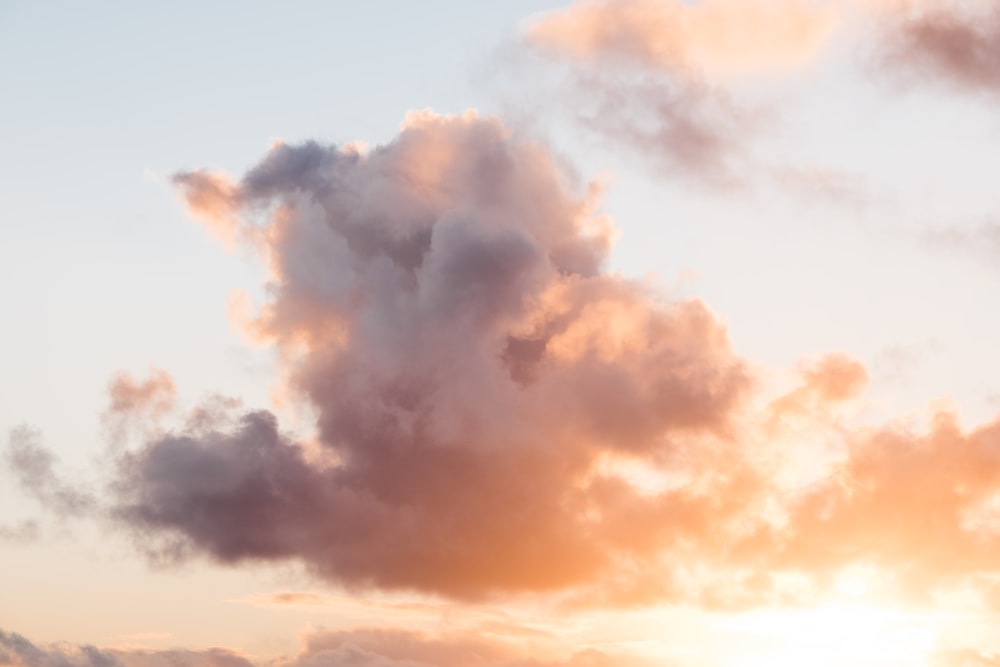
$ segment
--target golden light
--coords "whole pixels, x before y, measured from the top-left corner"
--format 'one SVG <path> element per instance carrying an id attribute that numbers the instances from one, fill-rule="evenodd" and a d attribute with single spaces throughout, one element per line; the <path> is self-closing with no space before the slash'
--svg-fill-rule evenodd
<path id="1" fill-rule="evenodd" d="M 807 610 L 788 610 L 747 613 L 731 621 L 730 628 L 743 638 L 739 649 L 720 658 L 721 667 L 857 667 L 928 667 L 930 657 L 938 642 L 939 632 L 935 619 L 929 615 L 872 606 L 839 604 Z"/>

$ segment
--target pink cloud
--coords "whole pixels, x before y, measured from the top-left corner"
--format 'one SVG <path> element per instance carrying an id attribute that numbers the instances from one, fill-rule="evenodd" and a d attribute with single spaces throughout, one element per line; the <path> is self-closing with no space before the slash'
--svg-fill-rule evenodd
<path id="1" fill-rule="evenodd" d="M 582 61 L 619 60 L 657 69 L 702 71 L 717 76 L 731 76 L 800 68 L 810 63 L 825 46 L 840 22 L 840 17 L 834 6 L 805 0 L 706 0 L 692 4 L 675 0 L 586 0 L 567 8 L 542 15 L 529 24 L 526 35 L 530 42 Z"/>
<path id="2" fill-rule="evenodd" d="M 910 10 L 889 15 L 884 22 L 883 41 L 879 48 L 883 65 L 910 83 L 935 82 L 965 91 L 995 93 L 1000 91 L 1000 10 L 989 3 L 975 3 L 939 2 L 921 11 Z"/>

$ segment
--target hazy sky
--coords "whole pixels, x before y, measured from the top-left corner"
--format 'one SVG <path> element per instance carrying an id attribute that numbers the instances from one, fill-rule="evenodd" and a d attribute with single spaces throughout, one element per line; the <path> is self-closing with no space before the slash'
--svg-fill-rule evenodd
<path id="1" fill-rule="evenodd" d="M 1000 10 L 989 0 L 597 0 L 407 3 L 403 2 L 0 3 L 0 430 L 0 665 L 23 667 L 293 666 L 298 667 L 888 666 L 969 667 L 1000 665 L 1000 319 L 997 304 L 1000 251 Z"/>

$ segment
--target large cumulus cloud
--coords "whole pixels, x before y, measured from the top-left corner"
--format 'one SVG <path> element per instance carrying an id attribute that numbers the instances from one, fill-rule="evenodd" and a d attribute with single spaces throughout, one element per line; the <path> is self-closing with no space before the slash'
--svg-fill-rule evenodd
<path id="1" fill-rule="evenodd" d="M 668 301 L 646 285 L 602 269 L 612 231 L 591 189 L 573 180 L 541 146 L 517 139 L 496 118 L 411 114 L 396 140 L 368 151 L 310 143 L 276 146 L 238 182 L 209 171 L 182 172 L 174 178 L 192 211 L 259 255 L 268 267 L 267 300 L 240 321 L 247 332 L 280 351 L 285 397 L 315 414 L 315 443 L 288 436 L 270 411 L 244 412 L 219 399 L 192 412 L 183 428 L 145 430 L 146 440 L 118 456 L 110 512 L 140 536 L 141 547 L 160 559 L 203 554 L 222 562 L 299 560 L 322 578 L 345 586 L 418 591 L 460 598 L 560 591 L 585 604 L 628 605 L 668 599 L 725 607 L 816 599 L 849 566 L 879 567 L 893 592 L 912 596 L 959 585 L 993 573 L 996 425 L 966 430 L 944 412 L 924 431 L 894 424 L 864 430 L 841 423 L 838 411 L 862 393 L 868 374 L 858 362 L 837 353 L 801 365 L 797 384 L 772 399 L 758 391 L 748 365 L 730 350 L 723 325 L 698 301 Z M 112 384 L 109 423 L 155 422 L 172 403 L 174 389 L 169 377 L 156 373 L 145 383 L 121 376 Z"/>
<path id="2" fill-rule="evenodd" d="M 962 92 L 995 94 L 1000 91 L 1000 11 L 994 3 L 983 0 L 926 0 L 903 4 L 887 15 L 881 24 L 879 51 L 879 65 L 898 79 L 911 85 L 934 84 Z"/>
<path id="3" fill-rule="evenodd" d="M 396 140 L 367 152 L 312 143 L 277 146 L 238 182 L 202 170 L 177 174 L 176 181 L 192 210 L 256 250 L 269 267 L 268 300 L 245 326 L 281 351 L 290 394 L 314 409 L 322 452 L 317 458 L 283 435 L 273 415 L 263 412 L 209 419 L 155 439 L 120 459 L 115 514 L 142 534 L 161 536 L 150 547 L 168 555 L 202 551 L 222 561 L 298 558 L 324 577 L 343 583 L 475 596 L 496 592 L 562 589 L 616 578 L 708 531 L 723 531 L 729 501 L 719 500 L 718 488 L 747 482 L 730 424 L 751 382 L 745 364 L 730 351 L 723 325 L 698 301 L 667 302 L 641 283 L 601 270 L 612 230 L 598 212 L 594 192 L 573 181 L 542 147 L 514 138 L 498 120 L 469 113 L 457 117 L 411 114 Z M 635 460 L 677 476 L 673 487 L 651 496 L 599 465 L 611 458 Z"/>
<path id="4" fill-rule="evenodd" d="M 193 213 L 258 256 L 267 267 L 266 300 L 237 319 L 249 335 L 277 349 L 285 401 L 315 418 L 315 433 L 292 437 L 269 410 L 243 411 L 238 401 L 215 397 L 183 417 L 175 406 L 175 384 L 162 370 L 141 381 L 122 374 L 112 381 L 106 424 L 113 439 L 111 492 L 101 498 L 80 491 L 56 474 L 54 458 L 27 431 L 12 440 L 6 456 L 23 486 L 60 515 L 105 514 L 135 534 L 138 546 L 157 560 L 204 555 L 223 563 L 296 561 L 338 586 L 414 591 L 465 599 L 552 592 L 566 604 L 609 606 L 678 601 L 728 608 L 815 601 L 852 567 L 875 569 L 882 593 L 927 599 L 936 591 L 974 586 L 989 591 L 996 569 L 999 440 L 996 421 L 967 429 L 948 411 L 935 411 L 927 429 L 903 421 L 868 427 L 845 422 L 841 412 L 862 394 L 868 375 L 860 363 L 837 353 L 802 363 L 792 384 L 772 395 L 729 346 L 723 324 L 698 300 L 669 301 L 649 286 L 603 269 L 612 234 L 593 189 L 575 180 L 543 147 L 514 137 L 496 118 L 411 114 L 397 138 L 370 151 L 317 144 L 277 145 L 239 181 L 207 170 L 179 173 L 174 179 Z"/>

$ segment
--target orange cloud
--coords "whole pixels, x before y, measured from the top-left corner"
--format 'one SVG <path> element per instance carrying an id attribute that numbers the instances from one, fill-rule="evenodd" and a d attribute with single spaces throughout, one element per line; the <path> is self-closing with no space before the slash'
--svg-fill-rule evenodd
<path id="1" fill-rule="evenodd" d="M 762 395 L 748 364 L 730 349 L 725 327 L 699 300 L 667 301 L 649 286 L 603 269 L 613 233 L 590 190 L 562 171 L 543 146 L 518 138 L 494 118 L 413 114 L 393 142 L 362 152 L 317 144 L 277 145 L 235 185 L 222 207 L 253 233 L 239 236 L 271 269 L 266 303 L 251 321 L 283 358 L 287 397 L 315 415 L 317 455 L 281 429 L 275 416 L 218 398 L 197 408 L 180 428 L 148 427 L 139 446 L 118 453 L 103 511 L 135 532 L 139 548 L 160 559 L 204 554 L 222 563 L 298 560 L 319 577 L 349 587 L 415 591 L 464 600 L 554 592 L 566 605 L 638 605 L 672 599 L 718 608 L 808 600 L 830 588 L 842 570 L 873 567 L 896 594 L 925 596 L 993 574 L 1000 512 L 1000 468 L 993 459 L 1000 429 L 995 421 L 966 431 L 940 411 L 927 432 L 892 424 L 861 429 L 844 421 L 840 412 L 864 389 L 868 372 L 856 361 L 835 353 L 800 366 L 797 386 L 774 398 Z M 73 489 L 54 475 L 52 456 L 32 441 L 8 454 L 24 484 L 55 508 L 72 511 Z M 170 404 L 174 386 L 159 371 L 145 383 L 122 375 L 110 385 L 112 413 L 149 415 Z"/>
<path id="2" fill-rule="evenodd" d="M 173 176 L 172 182 L 183 191 L 185 200 L 192 215 L 202 221 L 213 235 L 229 247 L 236 245 L 239 225 L 234 215 L 234 205 L 233 198 L 237 188 L 224 174 L 215 174 L 202 170 Z"/>
<path id="3" fill-rule="evenodd" d="M 870 48 L 878 55 L 879 71 L 901 74 L 906 81 L 943 81 L 967 90 L 1000 91 L 1000 11 L 984 0 L 582 0 L 570 6 L 535 17 L 524 29 L 524 40 L 538 52 L 574 64 L 570 87 L 560 96 L 572 98 L 572 113 L 583 126 L 615 146 L 624 146 L 668 175 L 726 191 L 741 190 L 765 180 L 812 202 L 818 196 L 836 204 L 858 206 L 869 203 L 869 194 L 858 177 L 824 168 L 765 164 L 755 157 L 753 146 L 761 131 L 778 124 L 780 112 L 777 104 L 739 99 L 734 81 L 742 77 L 782 75 L 811 66 L 826 53 L 839 33 L 852 48 Z"/>
<path id="4" fill-rule="evenodd" d="M 867 383 L 868 377 L 867 372 L 861 364 L 842 354 L 830 354 L 816 362 L 801 368 L 802 383 L 799 387 L 775 400 L 770 407 L 772 418 L 780 420 L 784 416 L 823 409 L 826 405 L 838 403 L 857 397 Z"/>
<path id="5" fill-rule="evenodd" d="M 2 459 L 14 476 L 19 487 L 28 495 L 53 512 L 61 519 L 91 515 L 98 508 L 98 498 L 79 481 L 68 479 L 59 473 L 57 457 L 41 443 L 41 434 L 27 427 L 20 427 L 11 431 Z M 37 535 L 37 525 L 28 520 L 16 527 L 0 529 L 0 538 L 29 540 Z"/>
<path id="6" fill-rule="evenodd" d="M 1000 420 L 964 432 L 950 413 L 936 413 L 929 433 L 916 433 L 896 425 L 852 436 L 847 458 L 830 476 L 794 503 L 781 545 L 778 563 L 808 571 L 833 571 L 851 562 L 875 565 L 891 576 L 890 588 L 922 598 L 929 592 L 958 583 L 972 576 L 995 572 L 995 553 L 1000 543 L 1000 523 L 997 504 L 1000 487 L 1000 465 L 995 454 L 1000 443 Z"/>
<path id="7" fill-rule="evenodd" d="M 527 38 L 536 45 L 554 50 L 578 60 L 619 60 L 657 69 L 702 71 L 713 76 L 733 76 L 799 68 L 811 62 L 828 42 L 840 22 L 839 14 L 832 5 L 811 0 L 704 0 L 695 4 L 675 0 L 590 0 L 542 16 L 528 25 Z"/>
<path id="8" fill-rule="evenodd" d="M 842 19 L 839 5 L 808 0 L 710 0 L 692 3 L 675 0 L 590 0 L 534 18 L 525 29 L 524 38 L 537 52 L 574 63 L 571 90 L 573 116 L 587 129 L 614 145 L 625 146 L 670 176 L 728 192 L 748 187 L 757 175 L 772 170 L 756 160 L 751 149 L 761 130 L 773 122 L 774 111 L 760 104 L 741 102 L 726 84 L 736 77 L 782 72 L 803 67 L 817 57 Z"/>
<path id="9" fill-rule="evenodd" d="M 0 663 L 12 667 L 166 667 L 174 665 L 197 667 L 465 667 L 472 665 L 484 667 L 649 667 L 650 662 L 628 656 L 610 655 L 591 648 L 584 648 L 568 655 L 551 647 L 537 647 L 526 641 L 517 646 L 466 634 L 428 635 L 389 628 L 312 633 L 307 637 L 305 646 L 300 654 L 269 661 L 255 661 L 227 649 L 186 650 L 180 649 L 155 651 L 61 644 L 39 645 L 20 635 L 0 630 Z"/>
<path id="10" fill-rule="evenodd" d="M 558 591 L 570 605 L 635 605 L 668 599 L 724 608 L 805 599 L 829 586 L 840 570 L 862 564 L 892 570 L 898 592 L 929 591 L 987 572 L 997 483 L 987 453 L 996 427 L 987 425 L 967 435 L 942 416 L 927 435 L 891 425 L 870 432 L 840 423 L 839 407 L 861 395 L 868 373 L 857 361 L 835 353 L 799 367 L 799 385 L 775 399 L 759 396 L 747 364 L 730 350 L 724 326 L 699 301 L 667 302 L 645 285 L 602 270 L 613 232 L 590 191 L 573 184 L 541 146 L 519 139 L 494 118 L 413 113 L 393 142 L 362 152 L 312 143 L 276 146 L 232 190 L 222 207 L 253 233 L 241 237 L 270 267 L 269 299 L 248 323 L 275 346 L 284 361 L 287 399 L 302 402 L 317 415 L 317 443 L 330 456 L 316 458 L 279 429 L 275 416 L 220 403 L 204 406 L 185 428 L 150 433 L 144 445 L 120 457 L 110 512 L 141 536 L 141 547 L 161 557 L 202 553 L 224 562 L 296 559 L 323 578 L 350 586 L 419 591 L 464 599 Z M 785 585 L 791 576 L 806 583 L 798 589 Z"/>
<path id="11" fill-rule="evenodd" d="M 147 380 L 138 381 L 126 373 L 119 373 L 109 382 L 108 393 L 110 401 L 109 410 L 113 412 L 148 413 L 154 416 L 162 415 L 173 408 L 176 397 L 176 390 L 172 377 L 165 371 L 153 368 Z"/>

